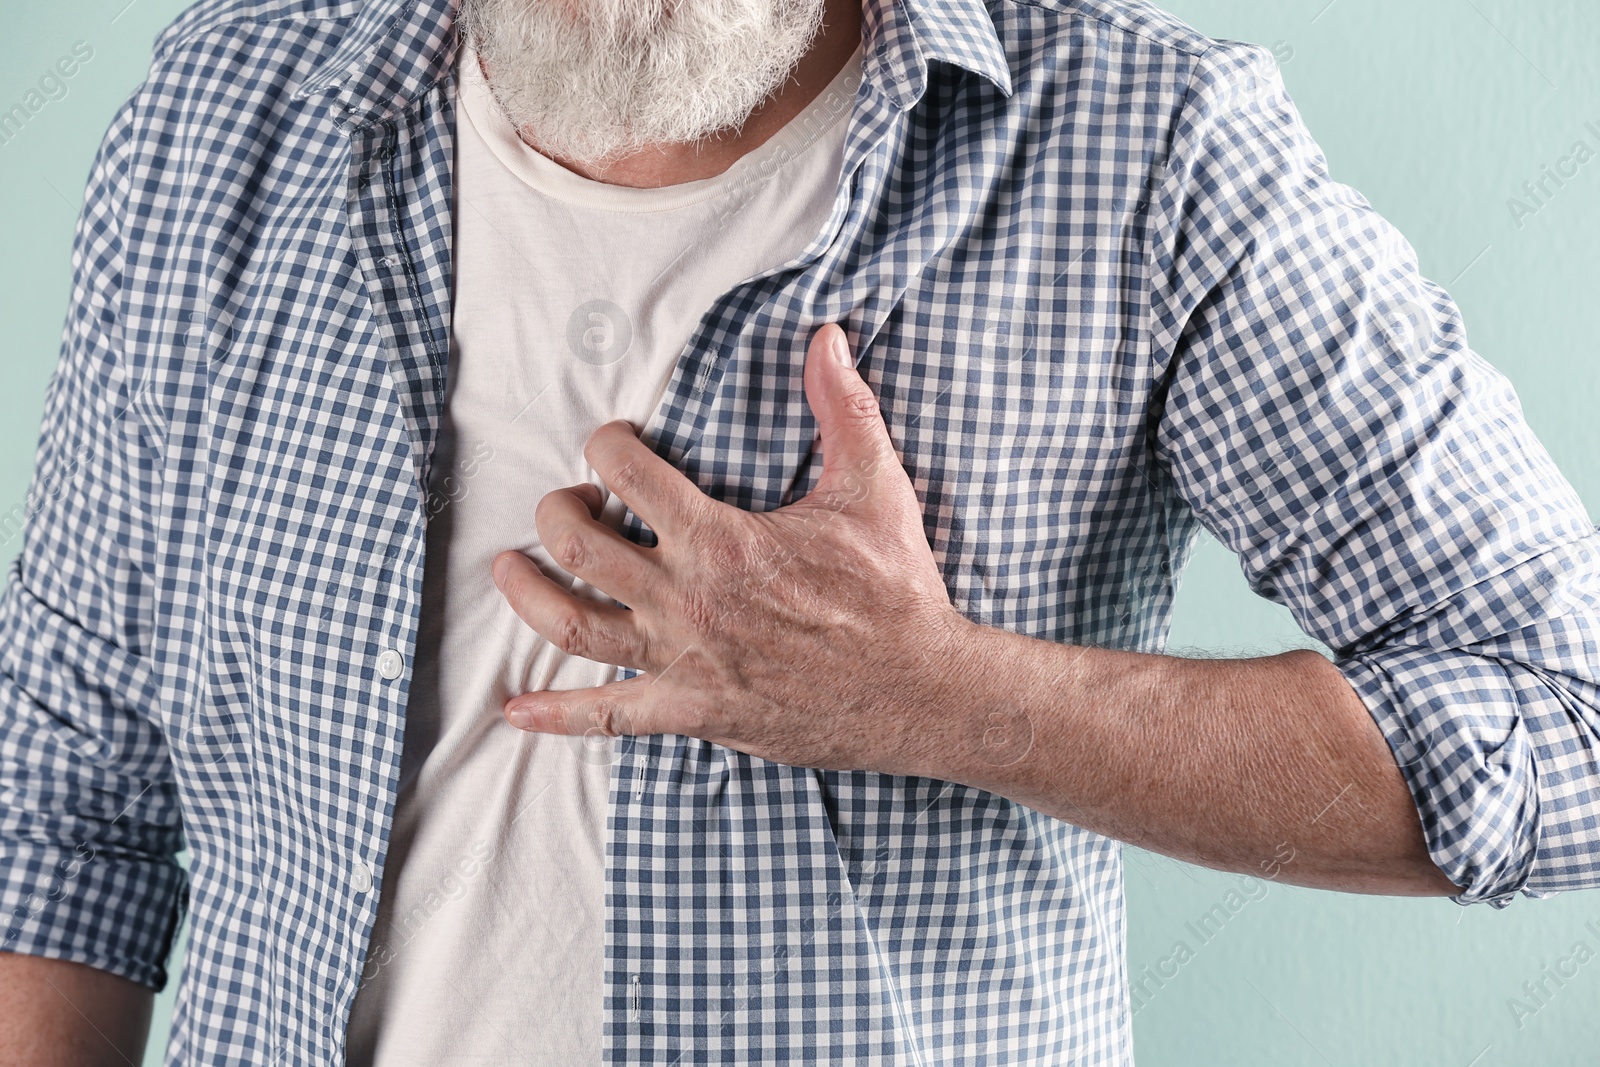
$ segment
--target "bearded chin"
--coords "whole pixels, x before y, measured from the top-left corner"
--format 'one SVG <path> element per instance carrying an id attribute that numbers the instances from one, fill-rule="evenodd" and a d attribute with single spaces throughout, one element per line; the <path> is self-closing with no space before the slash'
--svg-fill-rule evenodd
<path id="1" fill-rule="evenodd" d="M 752 112 L 781 86 L 808 49 L 821 25 L 824 0 L 463 0 L 458 20 L 467 40 L 487 64 L 493 97 L 524 138 L 547 154 L 582 164 L 599 164 L 653 145 L 690 143 L 740 127 Z"/>

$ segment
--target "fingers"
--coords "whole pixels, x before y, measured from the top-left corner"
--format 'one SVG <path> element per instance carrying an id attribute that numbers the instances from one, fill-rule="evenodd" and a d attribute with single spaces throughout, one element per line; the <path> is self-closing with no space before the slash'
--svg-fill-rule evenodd
<path id="1" fill-rule="evenodd" d="M 659 582 L 647 550 L 639 547 L 598 521 L 601 508 L 601 494 L 597 487 L 585 484 L 551 492 L 541 499 L 535 513 L 535 526 L 542 544 L 557 566 L 626 604 L 632 605 Z"/>
<path id="2" fill-rule="evenodd" d="M 496 584 L 520 619 L 565 653 L 602 663 L 648 670 L 648 643 L 633 611 L 577 597 L 543 574 L 534 562 L 519 553 L 507 552 L 496 558 L 493 571 Z"/>
<path id="3" fill-rule="evenodd" d="M 714 502 L 683 474 L 645 445 L 627 421 L 617 420 L 600 426 L 591 436 L 585 448 L 585 458 L 609 488 L 663 539 L 673 537 L 704 516 Z"/>
<path id="4" fill-rule="evenodd" d="M 851 500 L 863 499 L 881 471 L 902 471 L 875 396 L 856 370 L 844 331 L 832 323 L 822 326 L 811 338 L 804 373 L 807 400 L 818 422 L 823 454 L 823 472 L 816 489 L 843 493 Z"/>
<path id="5" fill-rule="evenodd" d="M 506 703 L 506 719 L 517 728 L 536 732 L 577 736 L 617 736 L 670 732 L 671 725 L 660 711 L 650 677 L 643 675 L 599 687 L 566 691 L 551 690 L 519 695 Z"/>

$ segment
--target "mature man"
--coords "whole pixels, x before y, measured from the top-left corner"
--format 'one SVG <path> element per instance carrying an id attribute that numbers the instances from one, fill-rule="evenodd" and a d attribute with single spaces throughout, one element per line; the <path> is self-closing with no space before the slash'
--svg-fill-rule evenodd
<path id="1" fill-rule="evenodd" d="M 1306 885 L 1494 903 L 1600 883 L 1600 535 L 1496 371 L 1468 348 L 1457 308 L 1359 194 L 1333 181 L 1262 49 L 1209 39 L 1138 0 L 465 0 L 205 0 L 161 35 L 149 77 L 115 119 L 91 176 L 62 363 L 49 395 L 27 543 L 0 608 L 0 899 L 6 911 L 0 1044 L 6 1064 L 113 1063 L 136 1053 L 186 901 L 191 934 L 167 1062 L 189 1064 L 1131 1063 L 1119 842 Z M 1162 655 L 1175 584 L 1202 526 L 1239 554 L 1247 579 L 1335 652 L 1195 662 Z"/>

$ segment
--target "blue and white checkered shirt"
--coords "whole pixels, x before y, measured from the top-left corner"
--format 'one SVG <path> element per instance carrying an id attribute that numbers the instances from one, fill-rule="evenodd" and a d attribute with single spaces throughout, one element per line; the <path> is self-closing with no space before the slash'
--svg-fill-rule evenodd
<path id="1" fill-rule="evenodd" d="M 801 378 L 804 339 L 822 322 L 844 322 L 924 506 L 927 533 L 955 604 L 973 620 L 1055 641 L 1160 652 L 1179 575 L 1202 526 L 1238 555 L 1248 582 L 1326 644 L 1390 742 L 1417 802 L 1431 855 L 1471 901 L 1505 902 L 1600 882 L 1600 532 L 1525 421 L 1509 381 L 1468 347 L 1457 306 L 1419 273 L 1412 248 L 1356 191 L 1334 182 L 1263 49 L 1210 39 L 1138 0 L 868 0 L 864 67 L 832 218 L 798 261 L 741 284 L 710 307 L 684 352 L 645 437 L 710 495 L 752 510 L 773 509 L 809 490 L 819 473 Z M 5 949 L 78 961 L 157 986 L 186 905 L 192 922 L 168 1064 L 336 1064 L 384 879 L 423 578 L 427 477 L 445 391 L 450 313 L 454 56 L 451 0 L 204 0 L 159 37 L 150 74 L 114 120 L 93 171 L 75 246 L 72 307 L 48 403 L 22 552 L 0 606 L 0 891 Z M 802 770 L 673 735 L 623 741 L 611 775 L 603 1042 L 607 1064 L 1127 1064 L 1131 1053 L 1119 844 L 976 789 L 918 778 Z"/>

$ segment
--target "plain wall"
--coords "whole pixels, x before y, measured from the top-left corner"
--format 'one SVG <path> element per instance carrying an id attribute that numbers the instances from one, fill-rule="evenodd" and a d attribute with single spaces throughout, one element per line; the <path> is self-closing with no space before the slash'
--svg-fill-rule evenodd
<path id="1" fill-rule="evenodd" d="M 1444 285 L 1463 308 L 1472 347 L 1512 378 L 1532 426 L 1590 507 L 1600 515 L 1600 382 L 1592 312 L 1600 300 L 1595 238 L 1600 235 L 1600 158 L 1589 163 L 1531 217 L 1515 218 L 1507 202 L 1582 139 L 1600 153 L 1600 3 L 1577 0 L 1169 0 L 1169 8 L 1212 35 L 1250 41 L 1275 49 L 1292 95 L 1329 158 L 1334 177 L 1357 188 L 1410 239 L 1428 276 Z M 1168 974 L 1134 1016 L 1140 1067 L 1351 1065 L 1366 1067 L 1558 1066 L 1600 1063 L 1600 958 L 1581 965 L 1532 1016 L 1515 1017 L 1511 1004 L 1580 944 L 1600 953 L 1600 939 L 1584 925 L 1600 916 L 1600 894 L 1576 893 L 1541 902 L 1520 899 L 1504 912 L 1447 902 L 1342 896 L 1241 879 L 1128 850 L 1129 970 Z M 49 5 L 3 0 L 6 32 L 0 39 L 0 112 L 19 101 L 75 42 L 86 41 L 95 54 L 0 152 L 0 514 L 24 502 L 45 384 L 54 365 L 66 303 L 70 238 L 91 156 L 116 107 L 142 76 L 154 34 L 184 6 L 179 0 L 91 0 Z M 1184 578 L 1170 650 L 1192 655 L 1253 655 L 1310 645 L 1285 610 L 1250 594 L 1231 555 L 1207 538 Z M 1219 932 L 1202 941 L 1189 926 L 1230 898 L 1237 905 Z M 147 1063 L 158 1063 L 175 982 L 162 997 Z M 1179 969 L 1163 962 L 1181 939 L 1194 956 Z M 0 545 L 0 564 L 18 550 L 14 540 Z"/>

